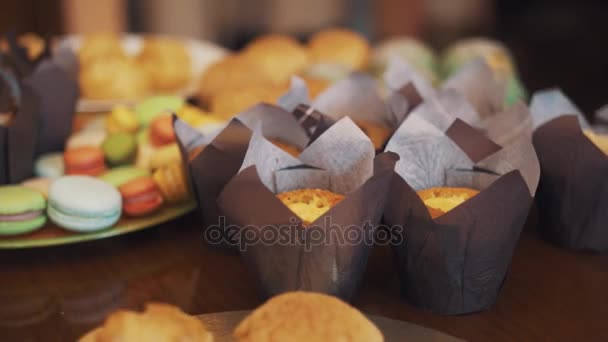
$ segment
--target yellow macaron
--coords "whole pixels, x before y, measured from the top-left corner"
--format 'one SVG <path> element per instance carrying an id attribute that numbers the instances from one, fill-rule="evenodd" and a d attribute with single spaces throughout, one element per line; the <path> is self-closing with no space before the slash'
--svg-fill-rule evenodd
<path id="1" fill-rule="evenodd" d="M 106 127 L 107 131 L 111 134 L 116 133 L 136 133 L 139 128 L 139 124 L 136 117 L 134 112 L 125 106 L 120 105 L 113 108 L 106 118 Z"/>
<path id="2" fill-rule="evenodd" d="M 172 163 L 163 166 L 155 170 L 153 174 L 153 177 L 159 188 L 164 199 L 169 203 L 175 203 L 185 201 L 190 197 L 190 193 L 185 171 L 181 163 Z"/>

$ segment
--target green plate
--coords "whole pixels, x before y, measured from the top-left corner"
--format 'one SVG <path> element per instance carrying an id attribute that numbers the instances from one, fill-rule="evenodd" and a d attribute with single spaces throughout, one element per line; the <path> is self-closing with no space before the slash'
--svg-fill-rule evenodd
<path id="1" fill-rule="evenodd" d="M 13 249 L 42 247 L 69 244 L 107 238 L 145 229 L 178 218 L 195 209 L 196 205 L 194 201 L 188 202 L 171 206 L 165 206 L 159 211 L 153 215 L 139 218 L 134 218 L 122 217 L 117 224 L 110 228 L 95 232 L 87 233 L 78 233 L 69 231 L 61 228 L 53 223 L 49 223 L 44 227 L 32 233 L 25 235 L 19 235 L 7 237 L 0 237 L 0 249 Z"/>

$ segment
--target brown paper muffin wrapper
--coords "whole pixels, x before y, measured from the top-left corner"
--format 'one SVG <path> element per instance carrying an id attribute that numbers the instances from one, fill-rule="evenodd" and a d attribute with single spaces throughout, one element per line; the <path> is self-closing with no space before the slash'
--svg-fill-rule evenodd
<path id="1" fill-rule="evenodd" d="M 403 296 L 416 307 L 440 314 L 463 314 L 487 309 L 495 302 L 503 283 L 513 252 L 529 211 L 539 178 L 539 167 L 531 142 L 523 136 L 505 147 L 499 146 L 459 119 L 449 119 L 449 115 L 424 116 L 414 112 L 407 118 L 388 144 L 386 150 L 399 154 L 384 217 L 385 222 L 392 231 L 393 248 Z M 480 190 L 479 194 L 434 220 L 415 191 L 442 186 L 471 188 Z"/>
<path id="2" fill-rule="evenodd" d="M 380 219 L 397 155 L 389 153 L 379 155 L 375 160 L 373 147 L 369 141 L 350 119 L 344 118 L 329 129 L 303 152 L 298 160 L 275 148 L 259 134 L 254 133 L 242 170 L 226 186 L 218 198 L 218 204 L 230 229 L 238 235 L 239 251 L 257 281 L 263 297 L 267 297 L 288 291 L 298 290 L 322 292 L 349 299 L 356 289 L 365 268 L 369 252 L 373 245 L 373 234 Z M 345 195 L 344 199 L 304 229 L 301 219 L 297 217 L 276 197 L 277 193 L 304 188 L 322 188 Z M 343 153 L 345 143 L 353 147 Z"/>
<path id="3" fill-rule="evenodd" d="M 34 162 L 37 137 L 39 133 L 39 120 L 38 113 L 40 101 L 36 93 L 29 85 L 19 83 L 16 78 L 4 70 L 0 70 L 0 99 L 5 103 L 0 103 L 0 112 L 13 112 L 13 117 L 7 126 L 0 125 L 0 184 L 11 184 L 20 182 L 32 175 Z"/>
<path id="4" fill-rule="evenodd" d="M 608 204 L 608 157 L 589 140 L 582 132 L 581 125 L 586 123 L 581 113 L 562 93 L 556 90 L 535 93 L 532 100 L 531 110 L 537 127 L 534 132 L 533 141 L 541 166 L 541 178 L 537 194 L 537 204 L 539 212 L 540 230 L 545 238 L 563 247 L 578 251 L 608 252 L 608 213 L 605 209 Z"/>
<path id="5" fill-rule="evenodd" d="M 276 138 L 301 149 L 305 148 L 309 141 L 308 135 L 291 114 L 276 106 L 267 104 L 259 104 L 240 114 L 234 119 L 217 135 L 204 136 L 186 123 L 174 116 L 174 126 L 178 143 L 188 170 L 192 186 L 206 230 L 212 229 L 211 235 L 221 234 L 221 240 L 226 242 L 223 247 L 233 244 L 233 240 L 222 231 L 218 231 L 219 214 L 216 202 L 217 197 L 227 183 L 241 168 L 252 134 L 252 130 L 258 129 L 265 137 Z M 203 150 L 197 152 L 197 147 L 205 146 Z"/>

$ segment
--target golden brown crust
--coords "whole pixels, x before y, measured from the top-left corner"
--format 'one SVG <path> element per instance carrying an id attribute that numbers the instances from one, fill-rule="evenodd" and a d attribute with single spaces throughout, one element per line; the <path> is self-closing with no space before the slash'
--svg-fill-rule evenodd
<path id="1" fill-rule="evenodd" d="M 302 219 L 304 226 L 308 226 L 318 218 L 345 198 L 343 195 L 334 193 L 330 191 L 321 189 L 299 189 L 281 193 L 277 195 L 278 199 L 298 216 Z"/>
<path id="2" fill-rule="evenodd" d="M 121 41 L 118 35 L 111 33 L 98 33 L 94 34 L 90 34 L 85 36 L 82 44 L 78 52 L 78 55 L 81 68 L 86 68 L 91 62 L 108 58 L 126 58 L 126 55 L 122 47 Z"/>
<path id="3" fill-rule="evenodd" d="M 281 140 L 277 139 L 270 139 L 271 142 L 275 145 L 280 148 L 284 151 L 295 157 L 298 157 L 301 152 L 301 149 L 296 146 L 286 143 Z"/>
<path id="4" fill-rule="evenodd" d="M 201 321 L 186 314 L 179 309 L 173 306 L 165 304 L 157 304 L 151 303 L 146 306 L 146 310 L 142 313 L 130 311 L 119 311 L 109 316 L 103 325 L 84 336 L 78 341 L 83 342 L 140 341 L 157 341 L 161 342 L 180 341 L 190 341 L 213 342 L 213 336 L 206 329 Z"/>
<path id="5" fill-rule="evenodd" d="M 151 84 L 152 88 L 156 90 L 167 91 L 178 89 L 187 85 L 191 77 L 191 60 L 190 55 L 185 46 L 182 42 L 175 40 L 163 38 L 147 38 L 137 59 L 147 74 Z"/>
<path id="6" fill-rule="evenodd" d="M 309 49 L 309 53 L 313 62 L 318 63 L 334 63 L 341 64 L 356 70 L 362 70 L 367 67 L 370 53 L 370 48 L 366 39 L 356 32 L 343 29 L 328 29 L 315 34 L 310 40 L 308 45 Z"/>
<path id="7" fill-rule="evenodd" d="M 381 150 L 391 135 L 392 134 L 392 130 L 380 124 L 374 122 L 363 120 L 354 121 L 364 133 L 369 137 L 373 144 L 376 150 Z"/>
<path id="8" fill-rule="evenodd" d="M 286 86 L 267 85 L 262 85 L 243 87 L 235 87 L 231 89 L 227 89 L 212 97 L 210 101 L 210 107 L 212 112 L 225 119 L 229 119 L 243 111 L 259 103 L 269 103 L 274 104 L 287 90 Z"/>
<path id="9" fill-rule="evenodd" d="M 80 72 L 79 79 L 81 90 L 85 98 L 96 99 L 134 99 L 143 97 L 149 92 L 149 81 L 146 73 L 139 65 L 130 59 L 119 57 L 109 57 L 104 59 L 97 59 L 88 63 Z"/>
<path id="10" fill-rule="evenodd" d="M 460 204 L 479 193 L 479 191 L 474 189 L 459 187 L 436 187 L 417 191 L 418 196 L 421 198 L 427 207 L 432 219 L 439 217 Z M 431 201 L 438 199 L 445 199 L 446 203 L 441 203 L 444 208 L 433 207 Z"/>
<path id="11" fill-rule="evenodd" d="M 324 294 L 308 292 L 291 292 L 274 297 L 258 308 L 241 322 L 235 330 L 234 336 L 238 342 L 255 342 L 288 341 L 294 342 L 307 341 L 321 341 L 378 342 L 383 341 L 383 336 L 377 327 L 355 308 L 337 298 Z"/>

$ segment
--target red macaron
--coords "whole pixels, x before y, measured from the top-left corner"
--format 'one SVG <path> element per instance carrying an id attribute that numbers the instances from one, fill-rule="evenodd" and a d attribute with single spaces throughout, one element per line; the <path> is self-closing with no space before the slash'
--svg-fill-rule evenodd
<path id="1" fill-rule="evenodd" d="M 158 209 L 163 204 L 163 199 L 158 187 L 152 177 L 147 176 L 137 178 L 126 183 L 119 187 L 119 190 L 123 199 L 123 211 L 130 216 L 141 216 L 149 214 Z"/>
<path id="2" fill-rule="evenodd" d="M 176 141 L 175 133 L 173 127 L 172 116 L 163 115 L 156 118 L 152 121 L 150 125 L 150 129 L 149 133 L 152 144 L 156 146 L 161 146 L 165 145 L 170 144 Z"/>
<path id="3" fill-rule="evenodd" d="M 98 147 L 87 146 L 85 147 L 79 147 L 66 150 L 64 154 L 64 159 L 66 174 L 73 175 L 83 175 L 96 176 L 106 171 L 106 169 L 103 150 Z"/>

